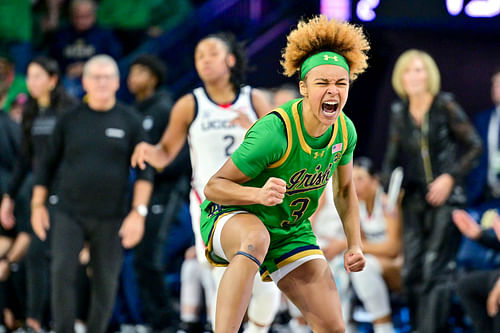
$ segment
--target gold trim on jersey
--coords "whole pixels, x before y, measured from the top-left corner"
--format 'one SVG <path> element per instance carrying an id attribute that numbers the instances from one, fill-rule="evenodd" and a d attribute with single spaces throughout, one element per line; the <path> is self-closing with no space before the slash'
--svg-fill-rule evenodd
<path id="1" fill-rule="evenodd" d="M 212 228 L 207 246 L 205 250 L 205 256 L 208 262 L 212 265 L 219 267 L 225 267 L 229 265 L 229 262 L 223 263 L 218 262 L 214 261 L 214 260 L 210 254 L 212 252 L 213 244 L 213 237 L 218 223 L 220 219 L 232 213 L 234 213 L 234 211 L 230 211 L 222 214 L 214 221 L 214 224 Z M 221 258 L 219 259 L 226 260 L 222 258 Z"/>
<path id="2" fill-rule="evenodd" d="M 327 148 L 330 148 L 333 144 L 335 142 L 338 131 L 339 118 L 343 116 L 343 113 L 341 112 L 334 125 L 334 130 L 329 143 L 328 142 Z"/>
<path id="3" fill-rule="evenodd" d="M 261 280 L 264 282 L 271 282 L 273 281 L 270 274 L 268 270 L 267 270 L 261 273 Z"/>
<path id="4" fill-rule="evenodd" d="M 306 153 L 311 154 L 312 150 L 305 140 L 302 130 L 300 118 L 298 110 L 298 104 L 301 101 L 295 102 L 292 107 L 292 113 L 294 118 L 295 124 L 297 131 L 300 144 L 302 148 Z"/>
<path id="5" fill-rule="evenodd" d="M 348 142 L 348 138 L 347 127 L 345 119 L 343 112 L 342 111 L 341 115 L 342 137 L 343 135 L 343 148 L 342 155 L 344 154 L 347 148 Z"/>
<path id="6" fill-rule="evenodd" d="M 296 126 L 300 144 L 303 150 L 308 154 L 312 154 L 312 149 L 307 143 L 304 137 L 302 126 L 298 109 L 298 105 L 299 101 L 292 106 L 292 112 Z M 327 147 L 328 149 L 334 143 L 338 132 L 338 127 L 339 117 L 340 119 L 342 116 L 343 126 L 345 126 L 345 121 L 343 118 L 343 113 L 341 112 L 334 125 L 334 129 Z"/>
<path id="7" fill-rule="evenodd" d="M 270 165 L 269 164 L 269 168 L 276 168 L 282 165 L 287 159 L 291 151 L 293 143 L 291 142 L 293 141 L 292 130 L 290 119 L 287 114 L 286 111 L 280 108 L 278 108 L 273 110 L 273 112 L 277 112 L 282 118 L 285 123 L 286 132 L 287 138 L 287 148 L 284 155 L 277 161 Z"/>
<path id="8" fill-rule="evenodd" d="M 312 255 L 323 255 L 323 252 L 319 249 L 309 249 L 311 250 L 306 250 L 295 254 L 289 257 L 278 263 L 277 262 L 276 268 L 280 269 L 287 265 L 292 263 L 302 258 Z"/>

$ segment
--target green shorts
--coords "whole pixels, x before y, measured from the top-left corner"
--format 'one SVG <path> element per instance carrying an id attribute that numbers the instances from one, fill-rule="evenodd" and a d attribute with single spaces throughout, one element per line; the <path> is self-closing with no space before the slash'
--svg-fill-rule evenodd
<path id="1" fill-rule="evenodd" d="M 270 234 L 270 245 L 266 256 L 260 268 L 261 277 L 263 281 L 273 281 L 276 283 L 287 274 L 302 264 L 310 260 L 319 258 L 324 259 L 324 255 L 317 244 L 316 238 L 313 232 L 309 221 L 307 220 L 284 234 L 282 228 L 276 229 L 265 225 Z M 202 213 L 200 222 L 202 238 L 206 246 L 206 255 L 207 259 L 212 265 L 219 266 L 226 266 L 230 263 L 225 259 L 219 256 L 214 253 L 214 236 L 218 223 L 223 223 L 236 214 L 242 213 L 241 209 L 230 207 L 222 207 L 206 200 L 201 206 Z"/>

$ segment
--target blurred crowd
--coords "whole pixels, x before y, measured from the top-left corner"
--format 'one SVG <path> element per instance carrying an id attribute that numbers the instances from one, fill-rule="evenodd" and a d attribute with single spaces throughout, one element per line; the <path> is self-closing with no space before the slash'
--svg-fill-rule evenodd
<path id="1" fill-rule="evenodd" d="M 216 277 L 206 278 L 207 263 L 196 264 L 195 225 L 191 204 L 197 200 L 190 184 L 206 161 L 190 161 L 190 123 L 179 131 L 184 137 L 165 169 L 130 168 L 130 154 L 142 140 L 154 145 L 161 141 L 170 122 L 182 123 L 170 116 L 175 104 L 164 84 L 169 64 L 153 54 L 141 54 L 133 59 L 127 73 L 120 73 L 116 62 L 133 52 L 145 39 L 161 35 L 182 22 L 197 4 L 187 0 L 44 0 L 4 0 L 0 2 L 0 218 L 0 332 L 211 332 Z M 491 109 L 464 111 L 452 93 L 441 91 L 441 75 L 432 55 L 416 49 L 405 51 L 394 64 L 392 84 L 398 99 L 391 104 L 390 131 L 382 166 L 376 166 L 369 158 L 355 155 L 353 177 L 360 205 L 361 228 L 367 262 L 364 272 L 346 274 L 342 257 L 346 244 L 332 197 L 332 188 L 327 188 L 311 221 L 321 248 L 334 274 L 348 332 L 500 332 L 500 69 L 491 69 Z M 300 313 L 288 300 L 280 299 L 266 324 L 252 326 L 252 312 L 242 330 L 246 332 L 310 332 Z M 266 113 L 290 100 L 300 98 L 297 83 L 261 88 L 248 104 L 259 117 L 258 109 L 266 106 Z M 195 64 L 204 89 L 186 93 L 194 96 L 192 123 L 200 104 L 216 101 L 209 72 L 202 65 L 202 57 L 195 53 Z M 116 98 L 121 75 L 126 75 L 126 87 L 135 100 L 128 105 Z M 245 130 L 255 120 L 248 116 L 238 122 Z M 227 41 L 227 54 L 238 54 Z M 230 108 L 237 103 L 230 101 L 217 107 Z M 175 105 L 186 106 L 182 98 Z M 237 96 L 243 83 L 238 81 Z M 220 66 L 236 67 L 225 62 Z"/>

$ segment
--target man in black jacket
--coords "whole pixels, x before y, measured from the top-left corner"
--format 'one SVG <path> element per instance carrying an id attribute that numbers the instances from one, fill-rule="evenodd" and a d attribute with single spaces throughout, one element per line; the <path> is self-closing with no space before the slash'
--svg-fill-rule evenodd
<path id="1" fill-rule="evenodd" d="M 129 161 L 135 145 L 146 138 L 139 116 L 133 111 L 117 103 L 115 95 L 119 85 L 119 72 L 115 62 L 110 56 L 100 55 L 90 59 L 84 66 L 83 85 L 87 93 L 87 103 L 64 115 L 57 124 L 39 166 L 35 171 L 35 184 L 31 206 L 33 230 L 40 239 L 45 240 L 47 231 L 51 227 L 52 260 L 51 264 L 52 284 L 52 313 L 57 333 L 72 332 L 75 320 L 76 294 L 74 285 L 78 263 L 78 255 L 86 240 L 89 244 L 92 276 L 90 308 L 87 323 L 87 332 L 104 333 L 111 315 L 117 288 L 123 253 L 121 245 L 126 248 L 134 247 L 142 239 L 145 218 L 148 212 L 147 207 L 152 189 L 152 170 L 139 171 L 133 190 L 132 209 L 128 208 Z M 60 200 L 50 224 L 46 206 L 47 192 L 57 170 L 59 183 L 58 192 Z"/>
<path id="2" fill-rule="evenodd" d="M 168 167 L 155 173 L 154 182 L 154 189 L 150 203 L 150 213 L 147 217 L 144 238 L 135 250 L 135 265 L 140 297 L 142 302 L 142 312 L 145 323 L 155 330 L 161 330 L 171 325 L 171 315 L 173 311 L 168 291 L 165 287 L 163 250 L 170 226 L 175 220 L 181 204 L 187 200 L 191 170 L 187 143 L 176 159 Z M 172 101 L 168 93 L 160 88 L 164 82 L 166 69 L 161 60 L 155 56 L 146 54 L 138 56 L 132 63 L 127 80 L 128 88 L 136 98 L 135 107 L 144 118 L 142 124 L 144 129 L 148 134 L 149 143 L 159 142 L 169 120 Z"/>

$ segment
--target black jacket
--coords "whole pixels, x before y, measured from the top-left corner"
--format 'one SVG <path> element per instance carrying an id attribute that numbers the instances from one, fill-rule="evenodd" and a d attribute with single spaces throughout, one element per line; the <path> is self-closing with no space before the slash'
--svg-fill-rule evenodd
<path id="1" fill-rule="evenodd" d="M 0 109 L 0 194 L 6 193 L 7 182 L 14 167 L 15 162 L 20 149 L 21 141 L 21 127 L 16 123 L 10 119 L 6 112 Z"/>
<path id="2" fill-rule="evenodd" d="M 172 100 L 167 92 L 161 90 L 156 92 L 153 96 L 143 101 L 136 102 L 134 106 L 143 117 L 142 125 L 148 135 L 150 143 L 155 144 L 161 140 L 164 132 L 168 125 L 172 107 Z M 160 172 L 155 172 L 154 185 L 154 191 L 170 192 L 177 182 L 182 178 L 189 180 L 191 176 L 191 166 L 189 156 L 189 149 L 186 143 L 175 159 L 164 169 Z"/>
<path id="3" fill-rule="evenodd" d="M 464 203 L 466 198 L 464 188 L 465 175 L 478 163 L 482 148 L 481 140 L 466 114 L 455 100 L 452 94 L 446 93 L 439 93 L 435 98 L 428 113 L 428 133 L 427 138 L 433 179 L 444 173 L 450 174 L 455 179 L 455 186 L 450 197 L 449 201 L 456 203 Z M 400 100 L 392 104 L 389 137 L 383 169 L 386 176 L 397 166 L 404 166 L 404 177 L 403 188 L 410 190 L 415 190 L 427 193 L 427 183 L 422 155 L 422 129 L 415 124 L 408 110 L 408 102 Z"/>
<path id="4" fill-rule="evenodd" d="M 111 218 L 122 219 L 128 211 L 129 203 L 128 197 L 130 166 L 130 159 L 136 145 L 140 142 L 146 140 L 146 134 L 141 126 L 141 119 L 134 110 L 117 103 L 114 107 L 105 112 L 93 110 L 87 105 L 83 105 L 63 115 L 58 121 L 48 141 L 37 168 L 34 169 L 35 177 L 35 184 L 49 187 L 57 176 L 59 183 L 57 187 L 57 193 L 59 197 L 59 209 L 71 214 L 99 218 Z M 152 171 L 149 167 L 144 170 L 137 170 L 137 179 L 152 181 Z"/>

